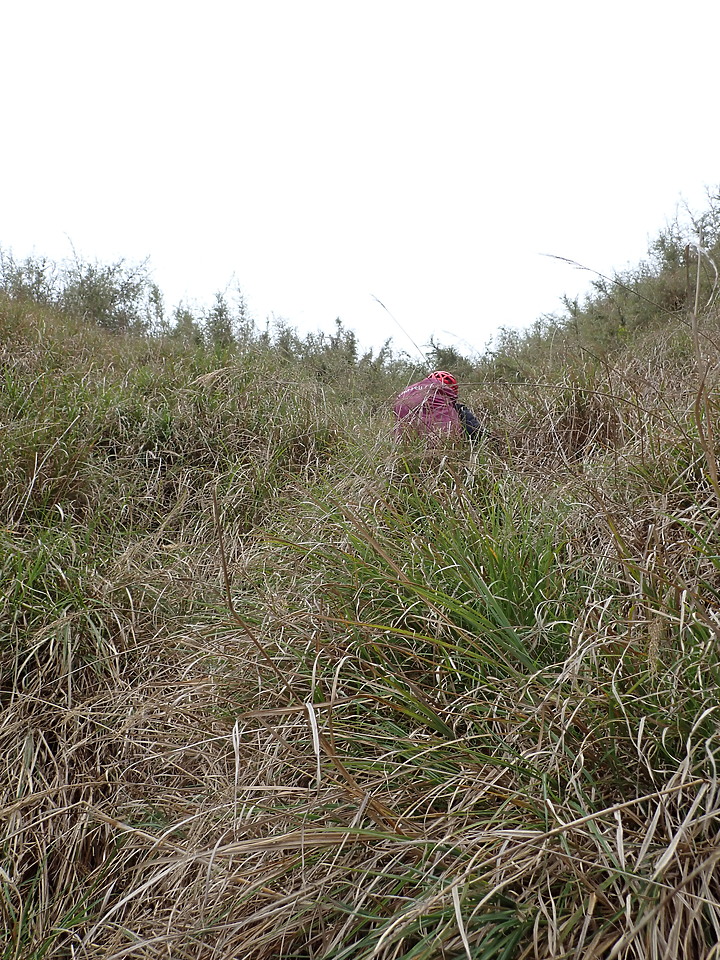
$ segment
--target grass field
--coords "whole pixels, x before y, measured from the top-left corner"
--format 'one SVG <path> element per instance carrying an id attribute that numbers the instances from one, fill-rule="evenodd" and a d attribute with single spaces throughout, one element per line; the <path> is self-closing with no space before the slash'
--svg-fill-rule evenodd
<path id="1" fill-rule="evenodd" d="M 3 960 L 159 958 L 470 960 L 712 958 L 720 956 L 719 732 L 720 510 L 717 451 L 720 330 L 715 306 L 685 311 L 600 357 L 545 338 L 527 375 L 529 339 L 512 361 L 523 376 L 493 376 L 479 363 L 462 392 L 493 434 L 472 453 L 464 444 L 397 446 L 391 438 L 390 403 L 409 368 L 389 358 L 359 357 L 343 332 L 310 357 L 261 339 L 226 349 L 171 334 L 112 329 L 18 291 L 0 300 L 0 699 L 0 906 Z"/>

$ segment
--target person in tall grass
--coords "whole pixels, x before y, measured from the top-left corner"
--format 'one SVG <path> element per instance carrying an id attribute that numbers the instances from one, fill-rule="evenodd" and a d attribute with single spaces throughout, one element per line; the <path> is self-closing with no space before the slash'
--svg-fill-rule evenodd
<path id="1" fill-rule="evenodd" d="M 395 435 L 398 439 L 414 435 L 429 436 L 467 437 L 471 441 L 477 441 L 485 434 L 484 429 L 470 408 L 458 400 L 459 393 L 457 379 L 450 372 L 438 370 L 419 382 L 413 383 L 399 394 L 393 408 L 396 422 Z"/>

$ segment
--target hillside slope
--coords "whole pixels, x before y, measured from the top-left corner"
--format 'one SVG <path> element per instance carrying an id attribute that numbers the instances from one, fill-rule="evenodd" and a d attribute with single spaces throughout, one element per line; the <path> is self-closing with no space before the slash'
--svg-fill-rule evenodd
<path id="1" fill-rule="evenodd" d="M 537 332 L 488 361 L 468 361 L 466 396 L 486 420 L 493 438 L 471 456 L 465 446 L 397 448 L 391 440 L 387 401 L 410 373 L 398 360 L 354 356 L 343 336 L 320 358 L 257 340 L 231 346 L 158 332 L 103 328 L 65 307 L 16 292 L 0 301 L 1 446 L 0 551 L 2 910 L 5 958 L 486 958 L 710 958 L 720 937 L 718 749 L 719 499 L 717 452 L 720 327 L 712 301 L 701 314 L 686 302 L 658 324 L 640 324 L 610 351 Z"/>

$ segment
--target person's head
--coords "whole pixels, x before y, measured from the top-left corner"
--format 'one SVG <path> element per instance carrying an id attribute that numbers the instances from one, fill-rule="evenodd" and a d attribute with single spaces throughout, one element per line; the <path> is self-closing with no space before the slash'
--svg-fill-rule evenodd
<path id="1" fill-rule="evenodd" d="M 435 380 L 443 384 L 450 389 L 454 396 L 458 397 L 458 384 L 456 378 L 450 373 L 446 371 L 438 370 L 430 374 L 429 379 Z"/>

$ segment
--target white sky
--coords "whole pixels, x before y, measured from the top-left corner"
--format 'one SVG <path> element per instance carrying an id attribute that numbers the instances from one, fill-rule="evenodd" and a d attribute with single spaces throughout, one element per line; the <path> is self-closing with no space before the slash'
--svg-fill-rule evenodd
<path id="1" fill-rule="evenodd" d="M 709 1 L 626 0 L 492 3 L 464 0 L 250 0 L 185 2 L 158 0 L 27 0 L 5 5 L 0 22 L 0 245 L 20 257 L 32 252 L 61 260 L 76 250 L 85 260 L 150 259 L 153 275 L 169 302 L 207 303 L 230 283 L 240 284 L 254 317 L 282 316 L 302 331 L 332 328 L 336 315 L 368 346 L 392 337 L 397 348 L 413 351 L 411 342 L 372 298 L 378 297 L 417 344 L 438 340 L 480 349 L 499 326 L 521 327 L 561 307 L 560 296 L 587 291 L 590 276 L 541 254 L 565 256 L 604 273 L 634 265 L 683 201 L 704 210 L 707 190 L 720 184 L 720 125 L 717 120 L 717 50 L 720 4 Z"/>

